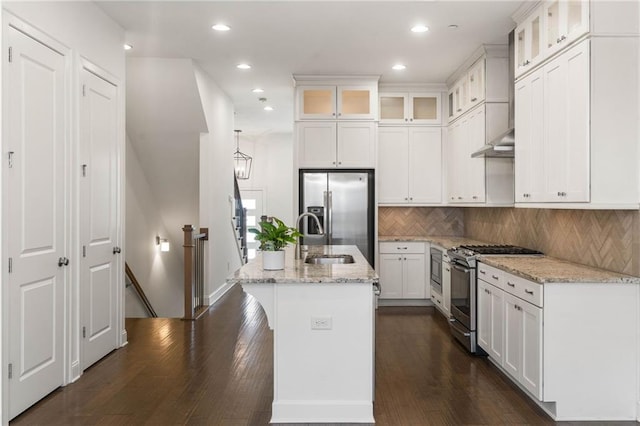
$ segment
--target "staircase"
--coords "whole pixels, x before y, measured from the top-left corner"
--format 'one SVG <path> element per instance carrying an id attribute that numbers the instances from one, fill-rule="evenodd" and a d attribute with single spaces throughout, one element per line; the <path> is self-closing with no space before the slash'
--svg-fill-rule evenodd
<path id="1" fill-rule="evenodd" d="M 246 209 L 243 206 L 237 179 L 234 173 L 234 215 L 232 219 L 232 224 L 239 256 L 242 264 L 246 264 L 248 260 L 247 239 Z"/>

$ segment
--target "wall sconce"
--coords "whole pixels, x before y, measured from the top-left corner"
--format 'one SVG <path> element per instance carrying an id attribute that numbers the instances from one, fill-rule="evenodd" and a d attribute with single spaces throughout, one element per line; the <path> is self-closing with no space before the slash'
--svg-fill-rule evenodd
<path id="1" fill-rule="evenodd" d="M 162 239 L 158 236 L 156 236 L 156 245 L 159 245 L 160 247 L 160 251 L 163 252 L 169 252 L 170 250 L 170 244 L 168 240 L 166 239 Z"/>

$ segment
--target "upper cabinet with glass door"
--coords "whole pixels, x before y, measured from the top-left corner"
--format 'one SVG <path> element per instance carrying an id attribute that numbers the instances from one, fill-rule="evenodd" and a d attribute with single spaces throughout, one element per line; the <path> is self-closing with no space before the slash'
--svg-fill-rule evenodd
<path id="1" fill-rule="evenodd" d="M 366 85 L 301 85 L 296 88 L 296 120 L 377 120 L 377 84 Z"/>
<path id="2" fill-rule="evenodd" d="M 543 40 L 543 7 L 539 6 L 524 22 L 517 26 L 515 33 L 515 75 L 517 76 L 531 69 L 541 61 L 543 57 L 544 47 Z"/>
<path id="3" fill-rule="evenodd" d="M 441 93 L 400 92 L 398 93 L 380 93 L 380 124 L 430 124 L 437 125 L 441 124 Z"/>
<path id="4" fill-rule="evenodd" d="M 589 31 L 589 0 L 552 0 L 544 3 L 543 10 L 543 16 L 545 24 L 544 45 L 546 52 L 545 56 L 549 56 L 560 50 Z"/>
<path id="5" fill-rule="evenodd" d="M 590 7 L 589 0 L 549 0 L 544 2 L 527 14 L 525 18 L 521 20 L 515 31 L 515 74 L 516 78 L 534 68 L 543 61 L 552 56 L 589 32 L 590 26 Z"/>

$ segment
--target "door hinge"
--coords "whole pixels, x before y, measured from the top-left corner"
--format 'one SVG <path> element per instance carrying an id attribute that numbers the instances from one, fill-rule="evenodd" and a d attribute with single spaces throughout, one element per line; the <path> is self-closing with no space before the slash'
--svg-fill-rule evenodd
<path id="1" fill-rule="evenodd" d="M 83 97 L 86 96 L 86 85 L 83 84 L 82 87 L 82 95 Z"/>
<path id="2" fill-rule="evenodd" d="M 8 49 L 8 62 L 11 63 L 13 58 L 12 55 L 12 48 L 11 45 Z"/>
<path id="3" fill-rule="evenodd" d="M 87 164 L 82 164 L 82 177 L 86 177 L 87 168 Z"/>
<path id="4" fill-rule="evenodd" d="M 8 378 L 11 379 L 12 379 L 13 374 L 12 367 L 12 363 L 9 363 L 8 368 Z"/>
<path id="5" fill-rule="evenodd" d="M 86 257 L 86 247 L 87 246 L 83 245 L 82 250 L 82 254 L 83 258 Z"/>
<path id="6" fill-rule="evenodd" d="M 8 260 L 8 273 L 12 273 L 13 266 L 12 265 L 12 259 L 11 256 Z"/>
<path id="7" fill-rule="evenodd" d="M 12 168 L 13 166 L 13 161 L 14 151 L 9 151 L 8 154 L 8 168 Z"/>
<path id="8" fill-rule="evenodd" d="M 86 338 L 86 328 L 84 325 L 82 328 L 82 337 L 85 338 Z"/>

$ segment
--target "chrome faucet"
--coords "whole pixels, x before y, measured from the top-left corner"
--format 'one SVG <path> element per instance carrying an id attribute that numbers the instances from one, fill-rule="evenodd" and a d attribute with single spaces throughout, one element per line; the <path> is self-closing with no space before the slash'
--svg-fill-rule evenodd
<path id="1" fill-rule="evenodd" d="M 323 229 L 318 217 L 314 214 L 309 212 L 306 212 L 299 215 L 296 221 L 296 228 L 300 233 L 300 222 L 302 218 L 306 216 L 313 217 L 317 225 L 319 233 L 318 235 L 324 234 Z M 297 260 L 302 259 L 302 251 L 300 241 L 300 236 L 296 237 L 295 254 L 295 259 Z"/>

